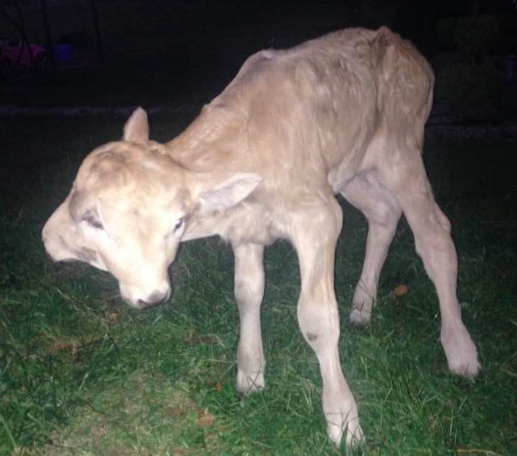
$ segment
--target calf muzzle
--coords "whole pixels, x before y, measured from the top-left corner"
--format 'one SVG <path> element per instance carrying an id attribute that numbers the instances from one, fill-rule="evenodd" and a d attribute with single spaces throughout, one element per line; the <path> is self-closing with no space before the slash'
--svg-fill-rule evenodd
<path id="1" fill-rule="evenodd" d="M 151 307 L 161 303 L 168 300 L 171 295 L 170 289 L 164 292 L 156 291 L 152 293 L 144 300 L 140 298 L 137 302 L 138 307 L 143 309 L 144 308 Z"/>

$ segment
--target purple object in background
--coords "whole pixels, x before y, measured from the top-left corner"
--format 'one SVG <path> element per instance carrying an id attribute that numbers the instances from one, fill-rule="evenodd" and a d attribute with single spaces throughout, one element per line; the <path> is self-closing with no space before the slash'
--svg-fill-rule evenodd
<path id="1" fill-rule="evenodd" d="M 73 47 L 68 44 L 56 44 L 52 46 L 54 56 L 56 63 L 70 63 L 73 59 Z"/>

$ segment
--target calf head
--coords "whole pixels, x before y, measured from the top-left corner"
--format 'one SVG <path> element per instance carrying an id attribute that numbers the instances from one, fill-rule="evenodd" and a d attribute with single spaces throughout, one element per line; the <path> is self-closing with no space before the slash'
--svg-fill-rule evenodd
<path id="1" fill-rule="evenodd" d="M 149 140 L 149 128 L 145 111 L 138 107 L 126 124 L 123 140 L 106 144 L 96 149 L 83 161 L 70 193 L 46 223 L 43 230 L 43 242 L 48 253 L 54 261 L 71 260 L 84 261 L 115 276 L 118 281 L 122 298 L 132 307 L 143 308 L 169 298 L 171 291 L 167 267 L 174 261 L 179 244 L 189 224 L 193 220 L 236 205 L 248 196 L 260 182 L 260 176 L 250 173 L 202 174 L 190 172 L 185 166 L 174 160 L 174 153 L 168 147 Z"/>

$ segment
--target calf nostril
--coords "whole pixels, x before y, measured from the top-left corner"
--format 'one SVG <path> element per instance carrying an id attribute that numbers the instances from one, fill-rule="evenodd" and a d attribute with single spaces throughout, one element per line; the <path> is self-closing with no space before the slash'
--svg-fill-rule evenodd
<path id="1" fill-rule="evenodd" d="M 165 298 L 167 293 L 159 292 L 160 291 L 155 291 L 147 298 L 147 302 L 151 304 L 157 303 L 163 301 Z"/>
<path id="2" fill-rule="evenodd" d="M 170 296 L 170 289 L 165 292 L 155 291 L 148 296 L 146 300 L 139 299 L 137 302 L 140 307 L 148 307 L 159 303 L 163 301 L 168 299 Z"/>

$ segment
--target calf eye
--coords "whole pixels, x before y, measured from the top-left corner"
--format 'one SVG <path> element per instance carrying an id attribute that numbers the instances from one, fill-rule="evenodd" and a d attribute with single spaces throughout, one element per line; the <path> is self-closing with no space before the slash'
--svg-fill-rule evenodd
<path id="1" fill-rule="evenodd" d="M 182 227 L 184 221 L 183 217 L 181 217 L 176 221 L 173 232 L 174 231 L 175 232 Z"/>
<path id="2" fill-rule="evenodd" d="M 81 221 L 85 222 L 92 227 L 96 229 L 103 230 L 104 228 L 101 221 L 97 218 L 95 214 L 91 212 L 87 212 L 81 217 Z"/>

